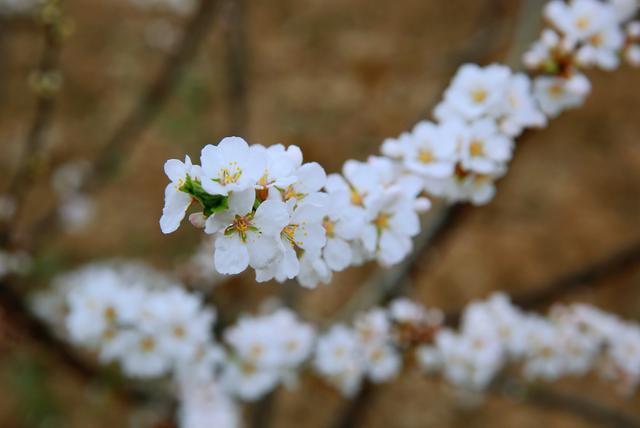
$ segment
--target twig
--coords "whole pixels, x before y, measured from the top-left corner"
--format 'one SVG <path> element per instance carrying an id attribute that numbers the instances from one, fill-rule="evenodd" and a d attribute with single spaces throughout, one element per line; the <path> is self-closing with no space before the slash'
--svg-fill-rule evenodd
<path id="1" fill-rule="evenodd" d="M 228 6 L 223 23 L 225 44 L 225 64 L 227 84 L 227 104 L 229 111 L 230 135 L 243 135 L 247 132 L 248 122 L 248 64 L 249 56 L 247 36 L 247 24 L 246 17 L 247 9 L 246 0 L 230 0 Z"/>
<path id="2" fill-rule="evenodd" d="M 57 88 L 43 88 L 36 86 L 34 89 L 37 94 L 36 108 L 24 146 L 17 164 L 17 168 L 9 183 L 6 192 L 16 203 L 17 211 L 13 218 L 18 219 L 23 208 L 23 202 L 27 194 L 28 188 L 32 185 L 42 160 L 42 152 L 45 142 L 45 135 L 51 124 L 55 108 Z M 43 22 L 44 40 L 40 61 L 34 76 L 38 79 L 54 78 L 54 73 L 58 70 L 61 47 L 60 33 L 54 22 Z M 15 220 L 2 225 L 0 232 L 0 246 L 6 246 L 10 238 L 11 231 L 15 224 Z M 38 86 L 42 82 L 35 82 Z"/>
<path id="3" fill-rule="evenodd" d="M 199 5 L 185 29 L 181 40 L 177 43 L 175 48 L 168 56 L 158 75 L 143 93 L 136 105 L 129 115 L 124 119 L 104 145 L 97 157 L 83 189 L 85 191 L 95 191 L 104 184 L 117 173 L 126 155 L 140 136 L 158 114 L 169 99 L 174 89 L 180 81 L 187 66 L 194 57 L 202 41 L 211 29 L 211 23 L 218 8 L 219 0 L 200 0 Z M 56 224 L 57 214 L 55 207 L 51 207 L 42 217 L 32 229 L 31 236 L 38 236 L 41 242 L 45 241 L 57 232 L 57 228 L 51 226 Z"/>
<path id="4" fill-rule="evenodd" d="M 74 349 L 63 340 L 55 336 L 46 323 L 33 316 L 25 304 L 25 298 L 15 290 L 6 278 L 0 281 L 0 324 L 3 324 L 3 329 L 11 330 L 12 332 L 29 339 L 38 346 L 45 350 L 59 362 L 82 380 L 88 382 L 94 381 L 100 376 L 100 369 L 80 358 Z M 116 397 L 126 402 L 148 402 L 149 395 L 146 391 L 129 386 L 116 386 L 114 390 Z"/>
<path id="5" fill-rule="evenodd" d="M 117 172 L 122 162 L 124 152 L 128 151 L 132 145 L 163 108 L 182 76 L 186 67 L 195 55 L 202 41 L 210 29 L 213 17 L 218 9 L 219 0 L 200 0 L 199 4 L 185 30 L 181 39 L 166 60 L 158 75 L 141 97 L 134 108 L 112 135 L 102 149 L 96 161 L 94 173 L 87 187 L 93 189 L 100 186 Z"/>

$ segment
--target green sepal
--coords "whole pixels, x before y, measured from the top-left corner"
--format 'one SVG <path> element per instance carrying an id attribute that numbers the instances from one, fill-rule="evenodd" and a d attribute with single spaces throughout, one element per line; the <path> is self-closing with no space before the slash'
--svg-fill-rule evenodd
<path id="1" fill-rule="evenodd" d="M 216 212 L 224 211 L 228 206 L 228 196 L 220 195 L 211 195 L 204 190 L 199 180 L 194 180 L 188 175 L 184 183 L 179 190 L 190 195 L 202 205 L 203 209 L 203 214 L 208 217 Z"/>

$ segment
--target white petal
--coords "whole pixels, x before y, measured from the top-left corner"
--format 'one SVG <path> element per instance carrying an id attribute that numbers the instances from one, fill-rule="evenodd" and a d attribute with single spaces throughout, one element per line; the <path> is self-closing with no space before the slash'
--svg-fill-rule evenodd
<path id="1" fill-rule="evenodd" d="M 318 191 L 325 185 L 327 178 L 325 171 L 319 164 L 314 162 L 304 164 L 297 170 L 296 175 L 298 177 L 299 181 L 296 187 L 299 191 L 305 194 Z"/>
<path id="2" fill-rule="evenodd" d="M 216 270 L 222 274 L 236 274 L 245 270 L 249 263 L 249 254 L 246 246 L 237 234 L 229 236 L 219 235 L 215 242 L 214 263 Z"/>
<path id="3" fill-rule="evenodd" d="M 249 251 L 250 265 L 255 268 L 262 269 L 275 262 L 282 256 L 282 249 L 280 244 L 279 246 L 279 239 L 273 236 L 269 236 L 259 233 L 249 233 L 247 239 L 247 247 Z"/>
<path id="4" fill-rule="evenodd" d="M 283 202 L 275 200 L 267 200 L 259 205 L 254 218 L 254 223 L 263 234 L 273 236 L 278 236 L 282 230 L 289 222 L 289 214 L 286 206 Z"/>
<path id="5" fill-rule="evenodd" d="M 248 189 L 238 192 L 234 192 L 229 196 L 228 203 L 228 209 L 232 214 L 246 215 L 252 211 L 255 200 L 256 194 L 254 189 Z"/>
<path id="6" fill-rule="evenodd" d="M 187 169 L 184 163 L 179 160 L 175 159 L 170 159 L 165 162 L 164 167 L 164 171 L 168 178 L 173 182 L 178 182 L 184 179 L 187 173 Z"/>
<path id="7" fill-rule="evenodd" d="M 352 258 L 352 254 L 351 247 L 343 239 L 329 239 L 324 249 L 323 255 L 328 266 L 335 271 L 341 271 L 350 265 Z"/>
<path id="8" fill-rule="evenodd" d="M 174 232 L 178 228 L 188 209 L 192 201 L 191 196 L 183 192 L 177 191 L 171 182 L 165 189 L 165 204 L 160 221 L 160 225 L 162 232 L 166 234 Z"/>

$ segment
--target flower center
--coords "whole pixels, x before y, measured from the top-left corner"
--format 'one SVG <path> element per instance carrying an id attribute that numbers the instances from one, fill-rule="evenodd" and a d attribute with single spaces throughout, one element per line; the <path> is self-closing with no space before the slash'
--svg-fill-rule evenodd
<path id="1" fill-rule="evenodd" d="M 588 17 L 584 16 L 579 18 L 578 18 L 575 23 L 577 28 L 580 30 L 585 31 L 583 30 L 589 29 L 588 28 L 590 24 L 590 20 Z"/>
<path id="2" fill-rule="evenodd" d="M 293 185 L 289 185 L 291 186 L 288 186 L 284 193 L 284 197 L 285 201 L 292 199 L 296 198 L 294 199 L 300 200 L 305 196 L 303 193 L 297 192 Z"/>
<path id="3" fill-rule="evenodd" d="M 418 153 L 418 159 L 421 163 L 426 164 L 433 162 L 434 160 L 435 159 L 431 150 L 424 149 L 420 149 Z"/>
<path id="4" fill-rule="evenodd" d="M 363 195 L 360 194 L 355 188 L 351 188 L 350 195 L 350 200 L 353 205 L 364 207 L 364 200 Z"/>
<path id="5" fill-rule="evenodd" d="M 382 230 L 390 228 L 389 227 L 389 222 L 391 217 L 388 213 L 381 212 L 375 219 L 373 222 L 378 229 L 378 230 Z"/>
<path id="6" fill-rule="evenodd" d="M 142 351 L 147 352 L 152 352 L 155 348 L 156 344 L 153 338 L 148 336 L 143 338 L 140 342 L 140 347 Z"/>
<path id="7" fill-rule="evenodd" d="M 562 96 L 564 93 L 564 86 L 561 84 L 558 83 L 551 85 L 548 90 L 549 95 L 554 98 L 558 98 Z"/>
<path id="8" fill-rule="evenodd" d="M 476 103 L 480 104 L 486 100 L 488 95 L 487 91 L 483 88 L 477 88 L 473 90 L 472 89 L 471 96 L 472 100 Z"/>
<path id="9" fill-rule="evenodd" d="M 286 226 L 285 226 L 282 231 L 282 235 L 287 239 L 294 248 L 298 248 L 302 246 L 302 242 L 298 241 L 295 240 L 295 233 L 299 226 L 298 224 L 290 224 Z"/>
<path id="10" fill-rule="evenodd" d="M 181 338 L 185 336 L 186 335 L 186 331 L 183 325 L 177 325 L 173 327 L 173 332 L 176 337 Z"/>
<path id="11" fill-rule="evenodd" d="M 327 237 L 332 239 L 335 235 L 335 222 L 331 221 L 329 218 L 325 217 L 323 221 L 323 226 L 326 232 Z"/>
<path id="12" fill-rule="evenodd" d="M 105 308 L 104 312 L 104 316 L 108 323 L 113 323 L 116 321 L 116 313 L 115 309 L 111 306 L 109 306 Z"/>
<path id="13" fill-rule="evenodd" d="M 238 233 L 243 241 L 246 241 L 247 235 L 248 230 L 257 231 L 257 229 L 252 224 L 253 212 L 245 216 L 236 215 L 234 219 L 232 224 L 225 229 L 224 234 L 226 237 L 234 233 Z"/>
<path id="14" fill-rule="evenodd" d="M 604 38 L 602 33 L 597 33 L 592 36 L 591 36 L 589 40 L 592 45 L 596 47 L 601 47 L 604 41 Z"/>
<path id="15" fill-rule="evenodd" d="M 472 157 L 479 157 L 484 155 L 484 149 L 483 144 L 480 140 L 475 140 L 470 143 L 469 150 L 469 152 Z"/>
<path id="16" fill-rule="evenodd" d="M 242 174 L 242 170 L 240 168 L 237 164 L 237 162 L 230 162 L 229 167 L 221 169 L 220 174 L 221 178 L 220 179 L 220 184 L 225 185 L 232 183 L 236 183 L 240 178 Z"/>

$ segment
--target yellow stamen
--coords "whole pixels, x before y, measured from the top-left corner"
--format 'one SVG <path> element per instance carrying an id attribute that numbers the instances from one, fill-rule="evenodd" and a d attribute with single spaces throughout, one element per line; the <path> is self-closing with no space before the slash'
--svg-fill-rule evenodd
<path id="1" fill-rule="evenodd" d="M 363 195 L 359 194 L 356 190 L 352 188 L 351 191 L 351 203 L 354 205 L 364 207 L 364 200 Z"/>
<path id="2" fill-rule="evenodd" d="M 488 95 L 487 91 L 483 88 L 479 88 L 472 90 L 471 95 L 472 100 L 478 104 L 484 102 L 488 96 Z"/>
<path id="3" fill-rule="evenodd" d="M 373 222 L 379 230 L 383 230 L 389 228 L 389 225 L 390 215 L 386 213 L 382 212 L 376 217 L 376 218 Z"/>
<path id="4" fill-rule="evenodd" d="M 329 218 L 325 218 L 323 221 L 323 226 L 325 230 L 327 237 L 330 238 L 334 237 L 335 233 L 335 222 L 332 222 Z"/>
<path id="5" fill-rule="evenodd" d="M 435 159 L 431 150 L 424 149 L 420 149 L 418 153 L 418 159 L 421 163 L 426 164 L 433 162 Z"/>
<path id="6" fill-rule="evenodd" d="M 484 150 L 483 143 L 480 141 L 475 141 L 475 140 L 470 143 L 469 150 L 469 152 L 472 157 L 476 157 L 483 156 L 484 154 Z"/>
<path id="7" fill-rule="evenodd" d="M 153 338 L 147 336 L 140 341 L 140 348 L 145 352 L 150 352 L 154 350 L 156 345 L 156 344 Z"/>

